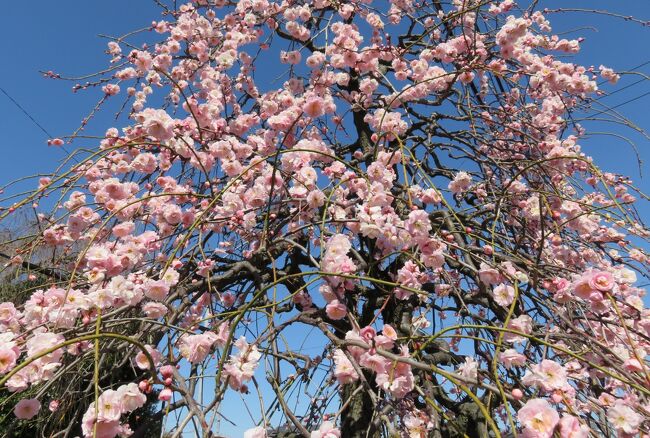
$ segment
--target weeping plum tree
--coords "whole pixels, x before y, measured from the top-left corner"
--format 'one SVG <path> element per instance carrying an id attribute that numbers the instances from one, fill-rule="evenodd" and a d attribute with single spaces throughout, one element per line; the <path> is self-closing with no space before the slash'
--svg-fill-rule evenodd
<path id="1" fill-rule="evenodd" d="M 123 100 L 119 126 L 108 129 L 91 150 L 77 150 L 62 168 L 39 181 L 32 194 L 3 200 L 2 219 L 34 207 L 38 232 L 17 239 L 10 265 L 25 275 L 45 275 L 44 285 L 20 304 L 0 303 L 0 378 L 4 415 L 14 415 L 47 437 L 144 436 L 152 419 L 163 420 L 165 434 L 198 436 L 407 437 L 529 437 L 648 436 L 650 404 L 650 315 L 644 306 L 640 277 L 647 277 L 646 230 L 634 206 L 640 193 L 628 178 L 600 170 L 581 149 L 585 133 L 579 122 L 587 117 L 602 84 L 619 80 L 612 68 L 583 67 L 570 61 L 582 42 L 553 35 L 549 13 L 533 2 L 517 5 L 510 0 L 335 1 L 331 0 L 198 0 L 174 7 L 160 3 L 163 17 L 148 29 L 109 41 L 110 67 L 77 88 L 102 88 L 105 100 Z M 83 129 L 66 138 L 50 139 L 52 147 L 82 137 Z M 156 399 L 153 410 L 142 413 L 148 397 Z M 36 260 L 31 256 L 44 250 L 53 256 Z M 150 40 L 146 46 L 131 42 L 136 36 Z"/>

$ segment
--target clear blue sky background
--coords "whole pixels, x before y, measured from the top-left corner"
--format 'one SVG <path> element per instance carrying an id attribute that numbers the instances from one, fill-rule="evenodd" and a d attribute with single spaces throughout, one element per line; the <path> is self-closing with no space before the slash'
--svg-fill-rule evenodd
<path id="1" fill-rule="evenodd" d="M 96 36 L 101 33 L 117 36 L 148 25 L 152 20 L 159 19 L 159 9 L 151 0 L 73 0 L 57 1 L 33 0 L 29 2 L 3 2 L 1 15 L 3 19 L 0 28 L 0 52 L 6 56 L 0 67 L 0 86 L 8 93 L 41 125 L 55 137 L 67 135 L 74 131 L 103 94 L 98 89 L 72 94 L 71 89 L 74 83 L 44 79 L 38 70 L 52 70 L 64 75 L 79 76 L 106 68 L 109 58 L 104 52 L 107 40 Z M 577 61 L 588 65 L 605 64 L 620 72 L 645 63 L 640 71 L 650 75 L 650 28 L 615 18 L 583 13 L 550 14 L 551 22 L 556 32 L 567 32 L 564 37 L 586 37 Z M 61 149 L 48 147 L 46 143 L 48 136 L 0 91 L 0 146 L 2 153 L 0 164 L 0 185 L 29 174 L 51 172 L 65 155 Z M 638 146 L 641 157 L 644 161 L 642 179 L 632 148 L 620 138 L 609 136 L 595 136 L 581 142 L 586 153 L 594 157 L 604 170 L 630 175 L 644 191 L 650 192 L 650 142 L 637 132 L 611 124 L 594 122 L 584 124 L 588 131 L 611 132 L 627 137 Z M 628 74 L 615 86 L 603 85 L 603 90 L 615 93 L 600 100 L 604 105 L 618 106 L 617 111 L 637 124 L 641 129 L 650 130 L 650 82 L 642 81 L 635 84 L 642 77 Z M 631 15 L 650 21 L 650 2 L 645 0 L 541 0 L 541 6 L 553 9 L 559 7 L 604 9 L 624 15 Z M 118 101 L 105 108 L 89 125 L 86 135 L 99 135 L 116 123 L 113 119 Z M 229 410 L 246 425 L 248 415 L 232 405 Z M 643 218 L 650 219 L 650 209 L 646 203 L 639 203 Z M 241 434 L 241 425 L 237 428 L 222 431 L 235 436 Z M 95 142 L 79 141 L 75 146 L 92 146 Z M 278 68 L 277 73 L 272 71 L 273 78 L 282 71 Z"/>

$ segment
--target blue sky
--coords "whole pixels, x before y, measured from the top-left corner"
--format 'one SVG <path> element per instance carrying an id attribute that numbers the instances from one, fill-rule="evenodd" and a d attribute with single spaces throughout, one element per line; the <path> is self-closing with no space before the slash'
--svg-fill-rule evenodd
<path id="1" fill-rule="evenodd" d="M 0 87 L 25 109 L 52 136 L 64 136 L 73 132 L 102 96 L 100 89 L 75 93 L 71 91 L 74 82 L 44 79 L 38 70 L 52 70 L 63 75 L 80 76 L 106 68 L 109 58 L 104 52 L 107 40 L 97 36 L 101 33 L 117 36 L 138 28 L 145 27 L 154 19 L 159 19 L 159 9 L 152 0 L 68 0 L 56 2 L 41 0 L 28 2 L 3 2 L 3 24 L 0 28 L 0 50 L 8 56 L 0 69 Z M 556 32 L 562 32 L 565 38 L 586 37 L 577 61 L 589 65 L 605 64 L 620 72 L 644 64 L 639 70 L 650 76 L 649 27 L 612 17 L 574 12 L 548 15 Z M 65 156 L 63 150 L 46 146 L 47 135 L 0 90 L 0 147 L 3 153 L 0 163 L 0 185 L 29 174 L 51 172 Z M 582 141 L 583 149 L 605 170 L 630 175 L 644 191 L 650 191 L 650 142 L 641 134 L 631 129 L 599 121 L 584 123 L 589 132 L 610 132 L 616 135 L 596 135 Z M 615 108 L 623 116 L 631 120 L 642 129 L 650 130 L 649 103 L 650 83 L 638 75 L 625 75 L 616 86 L 603 84 L 603 90 L 613 95 L 603 97 L 599 102 Z M 650 20 L 650 2 L 642 0 L 561 0 L 541 0 L 541 6 L 553 9 L 557 7 L 607 9 L 618 14 Z M 91 121 L 85 133 L 89 135 L 102 135 L 106 128 L 117 123 L 112 119 L 119 102 L 111 103 Z M 617 136 L 624 136 L 637 145 L 641 157 L 645 162 L 641 179 L 633 150 L 627 142 Z M 647 202 L 639 204 L 643 217 L 650 217 L 650 208 Z M 92 146 L 94 142 L 81 140 L 72 147 Z M 268 76 L 276 78 L 282 71 L 280 66 Z M 246 414 L 240 410 L 237 415 L 244 422 Z"/>

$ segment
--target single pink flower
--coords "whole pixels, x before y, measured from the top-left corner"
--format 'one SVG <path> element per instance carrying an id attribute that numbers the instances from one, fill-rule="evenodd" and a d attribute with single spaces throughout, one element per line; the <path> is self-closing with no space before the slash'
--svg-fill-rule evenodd
<path id="1" fill-rule="evenodd" d="M 324 421 L 318 430 L 311 432 L 310 438 L 340 438 L 341 434 L 338 428 L 333 424 L 335 423 L 328 421 Z"/>
<path id="2" fill-rule="evenodd" d="M 30 419 L 37 415 L 39 411 L 41 406 L 40 402 L 36 399 L 21 399 L 16 405 L 14 409 L 14 413 L 17 418 L 22 419 Z"/>
<path id="3" fill-rule="evenodd" d="M 504 351 L 499 355 L 499 360 L 503 363 L 506 368 L 509 368 L 513 366 L 521 366 L 525 365 L 526 361 L 526 356 L 518 352 L 514 349 L 508 349 Z"/>
<path id="4" fill-rule="evenodd" d="M 120 398 L 122 407 L 124 412 L 130 412 L 139 408 L 143 406 L 146 402 L 146 397 L 140 390 L 137 384 L 132 382 L 126 385 L 120 386 L 117 390 L 117 396 Z"/>
<path id="5" fill-rule="evenodd" d="M 257 427 L 246 430 L 243 435 L 243 438 L 267 438 L 267 434 L 265 429 L 261 426 L 257 426 Z"/>
<path id="6" fill-rule="evenodd" d="M 587 426 L 581 424 L 578 418 L 574 416 L 570 415 L 564 415 L 561 419 L 559 423 L 559 432 L 561 438 L 589 438 L 589 430 Z"/>
<path id="7" fill-rule="evenodd" d="M 591 284 L 591 275 L 585 275 L 576 281 L 573 285 L 574 292 L 576 296 L 585 300 L 589 300 L 591 296 L 594 291 L 594 289 Z"/>
<path id="8" fill-rule="evenodd" d="M 607 419 L 617 430 L 626 434 L 633 434 L 637 432 L 639 427 L 643 421 L 643 417 L 637 413 L 631 408 L 618 399 L 613 406 L 607 410 Z"/>
<path id="9" fill-rule="evenodd" d="M 357 380 L 359 376 L 352 364 L 348 358 L 342 350 L 338 349 L 334 351 L 334 358 L 335 366 L 334 375 L 340 384 L 344 384 L 351 383 Z"/>
<path id="10" fill-rule="evenodd" d="M 498 270 L 495 269 L 483 262 L 481 262 L 479 269 L 479 277 L 482 282 L 487 285 L 491 285 L 499 283 L 501 281 L 502 277 Z"/>
<path id="11" fill-rule="evenodd" d="M 200 334 L 183 336 L 180 342 L 179 349 L 183 357 L 192 363 L 199 363 L 203 361 L 211 351 L 213 346 L 217 340 L 217 335 L 213 331 Z"/>
<path id="12" fill-rule="evenodd" d="M 168 308 L 164 304 L 157 302 L 146 302 L 142 307 L 143 312 L 147 315 L 147 317 L 155 319 L 164 316 L 168 312 Z"/>
<path id="13" fill-rule="evenodd" d="M 12 321 L 16 316 L 16 309 L 14 304 L 10 302 L 4 302 L 0 304 L 0 323 L 6 323 Z"/>
<path id="14" fill-rule="evenodd" d="M 167 141 L 174 137 L 174 121 L 163 109 L 157 109 L 147 108 L 136 115 L 136 120 L 141 123 L 147 133 L 152 137 L 160 141 Z M 143 54 L 147 52 L 139 52 Z"/>
<path id="15" fill-rule="evenodd" d="M 545 359 L 540 362 L 540 364 L 534 365 L 526 373 L 522 379 L 522 384 L 529 386 L 536 386 L 541 388 L 545 391 L 549 392 L 557 389 L 561 389 L 567 385 L 567 373 L 563 366 L 556 362 L 551 360 Z"/>
<path id="16" fill-rule="evenodd" d="M 312 97 L 307 100 L 303 106 L 303 111 L 310 117 L 315 118 L 320 116 L 324 114 L 324 102 L 322 98 L 318 97 Z"/>
<path id="17" fill-rule="evenodd" d="M 13 348 L 0 347 L 0 374 L 3 374 L 13 369 L 16 363 L 17 355 Z"/>
<path id="18" fill-rule="evenodd" d="M 613 275 L 609 272 L 605 271 L 598 271 L 591 275 L 589 279 L 589 286 L 593 289 L 598 290 L 602 292 L 608 292 L 614 287 L 615 283 Z"/>
<path id="19" fill-rule="evenodd" d="M 334 300 L 327 304 L 326 309 L 326 313 L 331 319 L 335 320 L 339 320 L 343 318 L 347 315 L 347 309 L 345 305 L 337 300 Z"/>
<path id="20" fill-rule="evenodd" d="M 170 289 L 168 284 L 162 280 L 154 280 L 156 281 L 151 281 L 145 284 L 145 296 L 157 301 L 161 301 L 165 299 L 168 294 Z"/>
<path id="21" fill-rule="evenodd" d="M 118 391 L 112 390 L 107 390 L 100 395 L 98 400 L 97 419 L 101 422 L 106 422 L 119 421 L 120 417 L 125 410 L 124 408 L 122 396 Z"/>
<path id="22" fill-rule="evenodd" d="M 139 369 L 149 369 L 151 365 L 150 361 L 145 354 L 140 350 L 135 357 L 135 362 Z M 156 349 L 148 345 L 144 346 L 150 355 L 154 362 L 154 366 L 158 366 L 162 358 L 162 354 Z"/>
<path id="23" fill-rule="evenodd" d="M 460 194 L 468 190 L 471 185 L 472 181 L 471 176 L 467 173 L 462 171 L 457 173 L 452 181 L 448 185 L 449 190 L 454 194 Z"/>
<path id="24" fill-rule="evenodd" d="M 522 435 L 528 438 L 548 438 L 552 437 L 553 432 L 559 421 L 559 415 L 545 399 L 530 399 L 518 412 L 518 419 L 524 428 Z"/>
<path id="25" fill-rule="evenodd" d="M 515 291 L 513 287 L 507 284 L 501 283 L 494 288 L 492 292 L 495 302 L 501 306 L 506 307 L 510 305 L 513 301 L 515 296 Z"/>
<path id="26" fill-rule="evenodd" d="M 518 317 L 513 319 L 512 319 L 508 325 L 509 329 L 527 334 L 531 333 L 533 326 L 533 321 L 531 317 L 527 315 L 522 315 Z M 504 336 L 505 341 L 514 343 L 518 342 L 522 342 L 527 338 L 522 335 L 506 332 Z"/>

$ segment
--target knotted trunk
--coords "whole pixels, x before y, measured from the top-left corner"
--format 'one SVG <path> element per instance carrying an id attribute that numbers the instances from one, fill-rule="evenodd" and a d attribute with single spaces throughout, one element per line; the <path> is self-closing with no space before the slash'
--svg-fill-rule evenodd
<path id="1" fill-rule="evenodd" d="M 377 428 L 373 421 L 373 414 L 375 411 L 375 407 L 371 398 L 366 390 L 362 390 L 355 392 L 359 383 L 344 385 L 341 392 L 342 403 L 348 403 L 341 415 L 341 437 L 358 438 L 375 437 L 379 436 Z M 368 382 L 374 382 L 373 376 L 366 376 Z"/>

